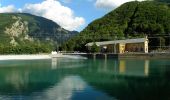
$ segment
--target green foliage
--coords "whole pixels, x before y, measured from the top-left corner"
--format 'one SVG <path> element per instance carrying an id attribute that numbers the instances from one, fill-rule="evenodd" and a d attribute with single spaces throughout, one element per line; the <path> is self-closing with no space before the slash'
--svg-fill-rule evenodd
<path id="1" fill-rule="evenodd" d="M 154 0 L 160 2 L 170 3 L 170 0 Z"/>
<path id="2" fill-rule="evenodd" d="M 13 46 L 9 44 L 10 45 L 6 45 L 0 44 L 0 54 L 30 54 L 45 53 L 50 53 L 53 49 L 53 45 L 52 45 L 48 43 L 31 42 L 27 42 L 27 44 L 23 45 L 23 44 L 21 45 Z"/>
<path id="3" fill-rule="evenodd" d="M 74 49 L 77 49 L 81 51 L 85 51 L 85 44 L 89 42 L 101 41 L 114 40 L 129 38 L 133 38 L 144 37 L 145 35 L 152 36 L 169 35 L 170 33 L 170 6 L 166 3 L 157 2 L 153 1 L 142 1 L 144 2 L 132 1 L 134 2 L 129 2 L 122 5 L 118 8 L 105 15 L 105 16 L 92 22 L 78 35 L 72 39 L 71 39 L 65 44 L 69 44 L 72 42 Z M 155 39 L 151 39 L 148 41 L 152 41 L 149 46 L 153 46 L 155 42 Z M 170 44 L 166 44 L 169 45 L 170 45 Z"/>
<path id="4" fill-rule="evenodd" d="M 96 53 L 100 51 L 99 47 L 97 46 L 95 42 L 94 42 L 91 48 L 91 52 L 94 53 Z"/>

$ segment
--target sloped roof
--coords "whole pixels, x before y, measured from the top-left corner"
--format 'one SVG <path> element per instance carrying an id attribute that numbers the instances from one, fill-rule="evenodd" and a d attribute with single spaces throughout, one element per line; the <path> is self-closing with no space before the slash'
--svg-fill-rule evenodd
<path id="1" fill-rule="evenodd" d="M 112 44 L 114 44 L 123 43 L 121 44 L 126 43 L 142 43 L 146 41 L 148 41 L 148 39 L 146 38 L 139 38 L 135 39 L 131 39 L 121 40 L 107 41 L 99 42 L 95 42 L 97 46 L 102 46 Z M 88 43 L 84 46 L 92 46 L 94 42 L 89 42 L 91 43 Z"/>

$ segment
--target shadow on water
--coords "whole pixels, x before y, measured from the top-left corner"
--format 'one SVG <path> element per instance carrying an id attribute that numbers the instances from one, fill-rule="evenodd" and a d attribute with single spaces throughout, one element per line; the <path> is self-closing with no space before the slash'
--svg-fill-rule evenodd
<path id="1" fill-rule="evenodd" d="M 50 60 L 45 60 L 23 61 L 6 61 L 0 62 L 0 99 L 9 99 L 16 98 L 14 99 L 39 100 L 85 100 L 170 100 L 170 79 L 169 81 L 170 73 L 170 63 L 168 59 L 143 60 L 141 59 L 124 59 L 120 60 L 114 59 L 104 59 L 106 60 L 98 59 L 95 60 L 91 59 L 86 60 L 60 59 L 54 59 Z"/>

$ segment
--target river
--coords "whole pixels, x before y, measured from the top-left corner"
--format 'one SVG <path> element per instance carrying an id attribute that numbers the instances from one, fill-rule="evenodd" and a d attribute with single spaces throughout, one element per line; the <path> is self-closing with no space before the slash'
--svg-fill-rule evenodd
<path id="1" fill-rule="evenodd" d="M 46 60 L 14 60 L 0 61 L 0 100 L 170 100 L 170 59 L 108 59 L 50 59 Z"/>

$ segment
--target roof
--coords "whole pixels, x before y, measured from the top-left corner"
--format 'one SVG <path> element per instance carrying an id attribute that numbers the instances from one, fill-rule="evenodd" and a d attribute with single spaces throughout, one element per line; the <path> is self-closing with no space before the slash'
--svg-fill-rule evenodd
<path id="1" fill-rule="evenodd" d="M 126 43 L 142 43 L 146 41 L 148 41 L 148 39 L 146 38 L 139 38 L 135 39 L 131 39 L 121 40 L 107 41 L 99 42 L 95 42 L 97 46 L 102 46 L 112 44 L 114 44 L 123 43 L 121 44 Z M 84 46 L 91 46 L 95 43 L 93 42 L 89 42 L 91 43 L 88 43 Z"/>

